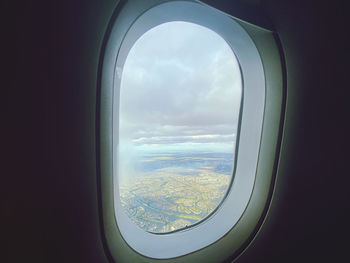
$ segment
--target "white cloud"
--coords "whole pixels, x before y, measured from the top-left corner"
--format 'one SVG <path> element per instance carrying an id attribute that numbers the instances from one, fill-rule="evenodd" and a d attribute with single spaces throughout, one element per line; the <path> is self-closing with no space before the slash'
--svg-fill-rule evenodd
<path id="1" fill-rule="evenodd" d="M 232 134 L 236 133 L 241 97 L 241 80 L 239 66 L 232 51 L 228 45 L 221 37 L 211 30 L 195 24 L 183 22 L 170 22 L 156 27 L 145 33 L 135 44 L 130 51 L 123 69 L 122 76 L 120 110 L 120 136 L 122 140 L 128 140 L 138 144 L 207 143 L 233 143 Z"/>
<path id="2" fill-rule="evenodd" d="M 204 135 L 184 136 L 160 136 L 146 137 L 142 137 L 135 139 L 131 140 L 135 145 L 152 144 L 166 144 L 185 143 L 189 142 L 196 143 L 224 143 L 222 142 L 232 143 L 234 139 L 235 135 L 233 134 L 224 135 L 214 134 L 208 134 Z"/>

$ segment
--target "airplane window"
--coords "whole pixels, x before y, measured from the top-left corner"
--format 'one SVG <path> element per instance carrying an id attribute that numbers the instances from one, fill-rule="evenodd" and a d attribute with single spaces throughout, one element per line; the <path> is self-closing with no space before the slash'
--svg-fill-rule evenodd
<path id="1" fill-rule="evenodd" d="M 135 0 L 121 1 L 110 21 L 101 50 L 101 61 L 99 70 L 97 134 L 98 141 L 97 148 L 100 196 L 101 219 L 106 247 L 116 262 L 157 262 L 164 259 L 180 263 L 199 261 L 205 263 L 222 262 L 237 256 L 255 236 L 266 214 L 273 190 L 283 118 L 284 97 L 281 61 L 275 33 L 235 18 L 198 1 Z"/>
<path id="2" fill-rule="evenodd" d="M 206 27 L 193 23 L 178 21 L 172 21 L 154 27 L 143 34 L 134 44 L 127 55 L 121 76 L 119 120 L 119 132 L 118 175 L 120 199 L 124 211 L 136 225 L 146 231 L 154 233 L 166 233 L 182 229 L 201 222 L 217 209 L 225 197 L 232 181 L 235 147 L 242 93 L 241 74 L 237 60 L 231 48 L 220 35 Z"/>

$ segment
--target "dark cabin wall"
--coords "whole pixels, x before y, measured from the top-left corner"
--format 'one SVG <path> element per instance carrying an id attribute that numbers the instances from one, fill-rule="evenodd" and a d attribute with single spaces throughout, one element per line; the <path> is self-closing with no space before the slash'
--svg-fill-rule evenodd
<path id="1" fill-rule="evenodd" d="M 96 78 L 100 47 L 106 26 L 116 4 L 114 0 L 86 1 L 80 0 L 13 3 L 5 11 L 5 31 L 10 46 L 5 50 L 6 55 L 5 66 L 11 73 L 2 90 L 6 97 L 4 126 L 7 132 L 5 140 L 5 171 L 1 186 L 1 224 L 2 228 L 0 262 L 108 262 L 103 249 L 99 229 L 96 180 L 95 143 Z M 349 113 L 345 102 L 347 98 L 346 89 L 345 9 L 341 1 L 286 1 L 266 0 L 258 7 L 259 1 L 247 1 L 256 8 L 266 13 L 279 34 L 286 59 L 287 85 L 287 102 L 284 134 L 276 188 L 269 213 L 263 227 L 252 244 L 237 262 L 342 262 L 345 255 L 349 204 L 347 171 L 345 166 L 348 153 L 345 147 L 345 127 Z M 225 8 L 232 1 L 215 1 Z"/>
<path id="2" fill-rule="evenodd" d="M 345 144 L 347 121 L 350 109 L 346 108 L 347 94 L 347 61 L 349 53 L 345 39 L 348 32 L 345 17 L 345 4 L 340 1 L 269 1 L 264 1 L 264 8 L 279 35 L 285 53 L 287 80 L 287 101 L 284 133 L 276 188 L 270 210 L 263 228 L 251 247 L 238 262 L 343 262 L 347 256 L 347 240 L 349 216 L 349 202 L 348 189 L 349 181 L 346 160 L 349 155 Z"/>
<path id="3" fill-rule="evenodd" d="M 345 17 L 345 5 L 340 1 L 272 1 L 268 0 L 262 5 L 279 35 L 285 53 L 287 80 L 287 101 L 284 133 L 276 189 L 268 216 L 262 230 L 251 247 L 238 262 L 341 262 L 345 260 L 347 252 L 347 238 L 349 217 L 348 176 L 346 161 L 349 155 L 345 144 L 347 121 L 350 111 L 345 107 L 347 98 L 347 69 L 348 50 L 345 39 L 348 32 Z"/>
<path id="4" fill-rule="evenodd" d="M 7 119 L 9 128 L 7 140 L 8 171 L 5 178 L 4 205 L 1 210 L 1 221 L 2 225 L 0 262 L 108 262 L 103 249 L 100 235 L 98 213 L 95 158 L 95 148 L 96 80 L 100 46 L 107 24 L 117 1 L 74 1 L 48 1 L 17 3 L 12 3 L 6 17 L 11 43 L 8 66 L 11 70 L 12 74 L 8 82 L 7 95 Z"/>

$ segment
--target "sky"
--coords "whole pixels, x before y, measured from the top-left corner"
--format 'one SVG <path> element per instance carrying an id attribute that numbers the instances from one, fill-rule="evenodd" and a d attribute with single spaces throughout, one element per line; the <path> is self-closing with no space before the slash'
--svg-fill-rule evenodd
<path id="1" fill-rule="evenodd" d="M 151 29 L 139 38 L 130 50 L 122 70 L 120 95 L 119 142 L 120 150 L 129 152 L 134 150 L 156 152 L 191 150 L 233 152 L 240 106 L 242 85 L 239 66 L 232 50 L 222 37 L 208 28 L 187 22 L 176 21 L 162 24 Z"/>

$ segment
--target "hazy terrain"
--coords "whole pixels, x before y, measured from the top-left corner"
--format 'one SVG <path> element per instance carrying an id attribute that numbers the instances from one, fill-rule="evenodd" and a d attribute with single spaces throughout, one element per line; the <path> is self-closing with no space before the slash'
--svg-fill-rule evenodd
<path id="1" fill-rule="evenodd" d="M 135 224 L 147 231 L 158 233 L 167 232 L 177 230 L 196 223 L 208 216 L 218 205 L 224 197 L 230 183 L 232 171 L 233 158 L 232 153 L 164 153 L 162 154 L 153 154 L 145 155 L 135 160 L 135 174 L 129 176 L 129 180 L 124 180 L 120 185 L 120 194 L 122 205 L 125 211 Z"/>

